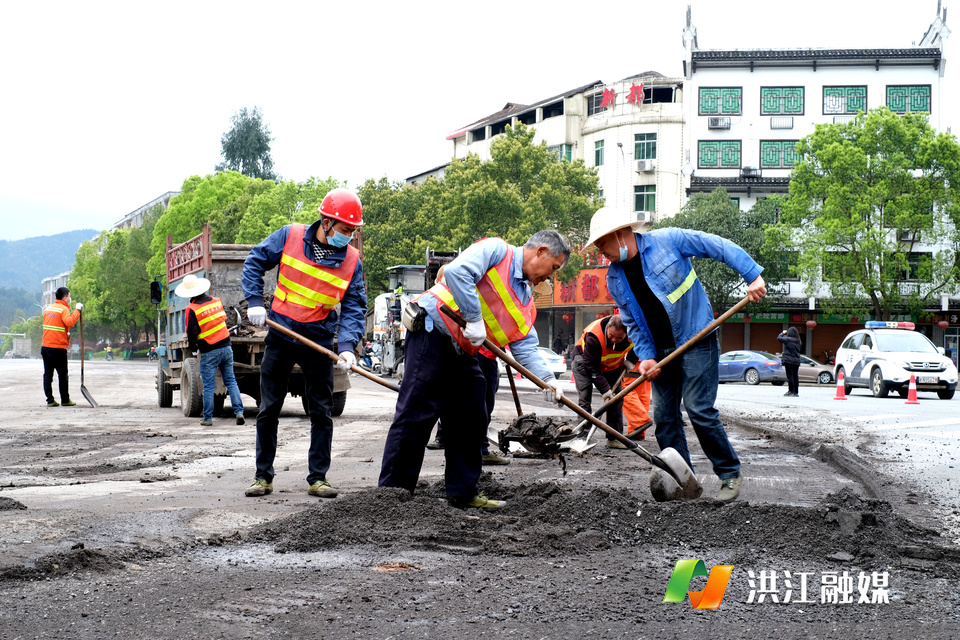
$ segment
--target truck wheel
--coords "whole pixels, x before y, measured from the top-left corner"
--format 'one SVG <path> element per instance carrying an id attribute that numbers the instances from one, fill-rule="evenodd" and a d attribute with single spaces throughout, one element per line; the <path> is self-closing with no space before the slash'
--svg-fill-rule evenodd
<path id="1" fill-rule="evenodd" d="M 198 360 L 195 358 L 188 358 L 183 363 L 181 371 L 181 383 L 180 388 L 182 413 L 186 417 L 195 417 L 200 415 L 202 411 L 202 394 Z"/>
<path id="2" fill-rule="evenodd" d="M 333 403 L 332 402 L 331 415 L 333 417 L 337 417 L 341 416 L 344 410 L 347 396 L 347 392 L 345 391 L 334 393 L 332 397 Z"/>
<path id="3" fill-rule="evenodd" d="M 225 404 L 226 396 L 218 395 L 214 395 L 214 402 L 213 415 L 216 416 L 222 415 L 224 408 Z"/>
<path id="4" fill-rule="evenodd" d="M 162 368 L 158 367 L 156 384 L 158 393 L 158 406 L 161 408 L 168 408 L 172 406 L 173 400 L 173 388 L 169 382 L 169 378 L 164 372 Z"/>

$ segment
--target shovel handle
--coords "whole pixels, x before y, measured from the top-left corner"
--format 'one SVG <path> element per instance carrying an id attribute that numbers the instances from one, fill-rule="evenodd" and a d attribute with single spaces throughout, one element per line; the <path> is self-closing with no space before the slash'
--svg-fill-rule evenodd
<path id="1" fill-rule="evenodd" d="M 344 360 L 339 355 L 292 330 L 267 318 L 266 324 L 270 327 L 284 334 L 327 356 L 336 361 Z M 398 392 L 400 391 L 399 386 L 386 381 L 374 375 L 355 365 L 351 365 L 351 370 L 356 373 L 383 386 Z"/>
<path id="2" fill-rule="evenodd" d="M 648 452 L 631 440 L 565 397 L 561 396 L 560 403 L 568 407 L 584 419 L 592 423 L 603 430 L 609 435 L 621 441 L 630 450 L 643 458 L 650 463 L 670 473 L 668 466 L 661 460 Z M 552 388 L 509 355 L 489 339 L 485 339 L 483 344 L 488 349 L 522 374 L 540 388 L 546 390 Z M 451 318 L 461 326 L 465 326 L 465 321 L 445 304 L 440 306 L 440 310 Z"/>
<path id="3" fill-rule="evenodd" d="M 641 384 L 647 381 L 651 373 L 662 368 L 674 359 L 682 354 L 692 346 L 715 330 L 724 322 L 749 303 L 749 298 L 744 298 L 679 347 L 675 349 L 645 373 L 627 385 L 608 402 L 601 406 L 593 415 L 600 415 L 612 405 L 623 398 Z"/>
<path id="4" fill-rule="evenodd" d="M 505 363 L 505 368 L 507 376 L 517 411 L 518 415 L 522 418 L 523 414 L 516 386 L 514 380 L 510 365 Z"/>

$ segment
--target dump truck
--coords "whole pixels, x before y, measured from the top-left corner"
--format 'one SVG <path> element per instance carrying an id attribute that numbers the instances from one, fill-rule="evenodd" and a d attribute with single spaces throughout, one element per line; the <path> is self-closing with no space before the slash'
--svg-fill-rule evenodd
<path id="1" fill-rule="evenodd" d="M 31 358 L 32 346 L 32 339 L 23 337 L 13 337 L 12 351 L 13 355 L 12 358 L 16 358 L 27 359 Z"/>
<path id="2" fill-rule="evenodd" d="M 186 310 L 190 300 L 175 295 L 174 291 L 186 275 L 192 274 L 211 280 L 210 294 L 221 299 L 226 315 L 234 357 L 234 372 L 240 392 L 260 403 L 260 368 L 265 348 L 266 328 L 253 326 L 246 321 L 247 304 L 242 291 L 241 276 L 245 259 L 255 245 L 239 244 L 212 244 L 210 226 L 206 223 L 201 234 L 181 244 L 172 244 L 172 236 L 167 236 L 166 263 L 166 317 L 165 342 L 158 345 L 158 367 L 156 383 L 159 407 L 173 407 L 174 391 L 180 390 L 180 404 L 184 417 L 201 416 L 203 387 L 199 372 L 199 359 L 189 351 L 186 330 Z M 332 416 L 342 415 L 350 385 L 348 374 L 335 367 Z M 295 365 L 287 387 L 292 396 L 300 396 L 304 411 L 308 412 L 302 370 Z M 228 393 L 218 370 L 216 380 L 214 414 L 221 413 Z M 276 285 L 276 268 L 264 275 L 264 304 L 269 308 Z"/>

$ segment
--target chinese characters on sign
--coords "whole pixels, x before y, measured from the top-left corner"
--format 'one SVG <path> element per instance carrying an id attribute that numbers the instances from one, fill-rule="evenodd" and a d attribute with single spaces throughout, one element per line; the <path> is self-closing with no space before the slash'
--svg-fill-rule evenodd
<path id="1" fill-rule="evenodd" d="M 602 100 L 599 107 L 600 108 L 612 107 L 614 104 L 616 93 L 611 89 L 604 89 L 602 96 Z"/>
<path id="2" fill-rule="evenodd" d="M 638 84 L 632 84 L 626 100 L 629 103 L 639 106 L 643 101 L 644 96 L 643 93 L 643 83 Z"/>
<path id="3" fill-rule="evenodd" d="M 889 577 L 887 572 L 859 573 L 856 578 L 847 571 L 824 571 L 820 575 L 819 604 L 889 604 Z M 750 589 L 747 604 L 758 604 L 765 602 L 786 604 L 791 603 L 816 603 L 817 600 L 809 599 L 809 577 L 815 574 L 808 572 L 782 571 L 782 581 L 777 570 L 747 570 L 748 582 Z"/>
<path id="4" fill-rule="evenodd" d="M 606 287 L 606 268 L 596 268 L 582 270 L 579 275 L 568 283 L 558 283 L 554 288 L 554 305 L 599 304 L 607 305 L 612 303 L 613 299 Z"/>

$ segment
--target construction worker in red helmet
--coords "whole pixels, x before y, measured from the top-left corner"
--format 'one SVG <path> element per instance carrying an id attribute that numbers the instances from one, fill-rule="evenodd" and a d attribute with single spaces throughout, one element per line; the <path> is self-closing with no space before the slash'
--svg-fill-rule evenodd
<path id="1" fill-rule="evenodd" d="M 271 328 L 265 340 L 266 345 L 261 365 L 261 401 L 256 427 L 256 470 L 253 484 L 244 492 L 248 496 L 263 496 L 272 493 L 279 417 L 287 391 L 288 378 L 295 364 L 302 368 L 311 423 L 311 442 L 308 454 L 308 494 L 331 499 L 338 494 L 326 478 L 331 459 L 332 427 L 333 365 L 346 371 L 356 364 L 355 349 L 362 338 L 365 327 L 366 296 L 358 250 L 348 244 L 363 223 L 361 201 L 354 192 L 338 187 L 327 193 L 318 209 L 320 216 L 312 225 L 290 224 L 274 232 L 252 250 L 245 261 L 241 281 L 248 308 L 248 321 L 257 326 L 264 326 L 267 315 L 264 300 L 264 274 L 278 266 L 277 285 L 269 312 L 272 320 L 321 345 L 331 348 L 336 340 L 341 359 L 335 365 L 329 358 Z"/>

